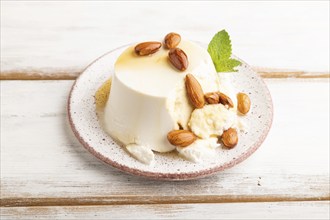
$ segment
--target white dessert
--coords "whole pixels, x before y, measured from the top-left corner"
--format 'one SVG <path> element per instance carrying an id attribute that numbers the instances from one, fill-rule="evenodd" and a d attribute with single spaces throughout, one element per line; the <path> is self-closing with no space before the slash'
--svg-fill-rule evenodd
<path id="1" fill-rule="evenodd" d="M 200 84 L 204 93 L 218 91 L 225 92 L 236 104 L 236 94 L 230 83 L 229 74 L 224 73 L 219 77 L 210 56 L 205 49 L 189 41 L 181 41 L 178 46 L 187 54 L 189 62 L 188 68 L 182 72 L 174 68 L 168 60 L 168 50 L 161 47 L 158 52 L 148 56 L 138 56 L 134 51 L 134 46 L 128 47 L 120 56 L 115 64 L 115 70 L 112 82 L 110 94 L 104 113 L 106 131 L 114 138 L 124 144 L 132 155 L 143 163 L 149 164 L 154 159 L 152 151 L 161 152 L 167 152 L 177 149 L 167 141 L 167 133 L 172 130 L 185 129 L 190 129 L 200 138 L 188 147 L 177 148 L 180 154 L 191 161 L 198 162 L 212 151 L 218 146 L 215 136 L 220 134 L 229 127 L 237 127 L 236 106 L 230 111 L 221 104 L 213 105 L 206 105 L 200 109 L 193 109 L 187 97 L 184 81 L 185 76 L 189 73 L 193 74 Z"/>
<path id="2" fill-rule="evenodd" d="M 142 145 L 132 144 L 128 144 L 126 147 L 127 150 L 137 159 L 142 162 L 146 164 L 150 164 L 153 160 L 154 158 L 154 154 L 150 148 Z"/>
<path id="3" fill-rule="evenodd" d="M 214 104 L 212 105 L 206 105 L 200 109 L 196 109 L 192 112 L 190 122 L 189 120 L 189 125 L 194 134 L 198 136 L 199 138 L 206 139 L 213 136 L 221 136 L 224 131 L 232 127 L 236 127 L 237 121 L 237 117 L 235 112 L 226 108 L 223 104 Z"/>
<path id="4" fill-rule="evenodd" d="M 195 142 L 187 147 L 177 147 L 177 150 L 181 156 L 193 162 L 197 162 L 198 163 L 203 161 L 214 156 L 214 150 L 221 145 L 218 142 L 218 138 L 212 137 L 214 138 L 200 139 L 196 140 Z"/>

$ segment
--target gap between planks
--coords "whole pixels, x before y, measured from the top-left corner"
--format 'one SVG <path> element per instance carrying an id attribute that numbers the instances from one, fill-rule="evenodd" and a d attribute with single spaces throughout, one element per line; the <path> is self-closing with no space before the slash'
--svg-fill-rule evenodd
<path id="1" fill-rule="evenodd" d="M 11 207 L 1 208 L 1 216 L 5 219 L 82 219 L 160 219 L 206 219 L 240 219 L 259 219 L 264 220 L 266 215 L 268 219 L 329 219 L 329 201 L 322 201 L 318 202 L 292 202 L 270 203 L 242 203 L 202 204 L 174 204 L 148 205 L 90 206 L 60 206 L 24 207 Z"/>
<path id="2" fill-rule="evenodd" d="M 35 71 L 6 71 L 0 73 L 0 80 L 73 80 L 77 78 L 82 71 L 83 70 L 73 70 L 71 71 L 61 71 L 55 72 L 49 73 L 51 72 Z M 330 72 L 310 72 L 293 70 L 279 69 L 268 68 L 258 67 L 252 67 L 261 77 L 266 78 L 324 78 L 330 78 Z"/>
<path id="3" fill-rule="evenodd" d="M 307 197 L 302 198 L 296 197 L 287 197 L 265 196 L 230 196 L 232 197 L 224 196 L 182 196 L 184 197 L 168 196 L 157 197 L 151 196 L 125 196 L 117 195 L 119 196 L 103 197 L 86 197 L 64 198 L 9 198 L 1 199 L 0 207 L 18 207 L 41 206 L 73 206 L 116 205 L 135 205 L 158 204 L 186 204 L 209 203 L 237 203 L 272 202 L 295 202 L 318 201 L 330 201 L 330 195 L 325 196 L 321 197 Z"/>

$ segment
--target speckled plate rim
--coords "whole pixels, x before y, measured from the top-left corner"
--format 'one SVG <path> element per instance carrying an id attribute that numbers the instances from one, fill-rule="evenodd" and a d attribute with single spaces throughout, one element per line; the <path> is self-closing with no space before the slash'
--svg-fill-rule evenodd
<path id="1" fill-rule="evenodd" d="M 71 88 L 67 102 L 67 108 L 68 120 L 72 130 L 74 134 L 78 140 L 90 153 L 103 162 L 110 165 L 115 168 L 126 173 L 148 178 L 151 179 L 161 180 L 178 181 L 196 179 L 206 177 L 232 167 L 238 164 L 246 159 L 251 155 L 259 148 L 266 138 L 268 134 L 272 124 L 273 120 L 273 103 L 271 95 L 269 90 L 266 84 L 262 78 L 257 74 L 256 75 L 261 82 L 262 82 L 265 89 L 265 94 L 269 100 L 270 108 L 270 118 L 269 122 L 266 127 L 260 135 L 258 139 L 254 144 L 238 157 L 229 162 L 223 164 L 212 168 L 198 171 L 194 172 L 178 173 L 164 173 L 145 171 L 127 166 L 128 165 L 121 164 L 106 157 L 98 152 L 91 146 L 86 142 L 79 132 L 72 118 L 71 111 L 71 106 L 72 94 L 76 85 L 79 81 L 86 70 L 101 59 L 117 50 L 121 49 L 132 44 L 128 44 L 114 49 L 104 54 L 95 60 L 86 67 L 77 78 Z M 242 60 L 236 57 L 235 58 L 241 61 L 251 72 L 256 72 Z"/>

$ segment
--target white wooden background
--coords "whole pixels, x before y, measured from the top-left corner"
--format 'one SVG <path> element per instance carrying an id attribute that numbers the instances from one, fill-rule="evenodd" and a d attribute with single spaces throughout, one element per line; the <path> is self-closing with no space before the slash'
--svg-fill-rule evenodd
<path id="1" fill-rule="evenodd" d="M 1 113 L 1 219 L 92 219 L 160 218 L 164 219 L 201 218 L 220 219 L 263 219 L 267 218 L 298 219 L 330 219 L 329 144 L 329 1 L 253 2 L 95 2 L 78 1 L 72 2 L 56 1 L 50 2 L 22 1 L 13 2 L 1 1 L 1 71 L 0 75 Z M 252 65 L 264 77 L 272 95 L 275 109 L 273 126 L 264 144 L 247 160 L 233 168 L 208 178 L 184 182 L 158 182 L 128 175 L 100 162 L 87 152 L 74 138 L 68 125 L 65 107 L 68 94 L 74 79 L 86 65 L 102 54 L 121 45 L 136 41 L 160 38 L 170 31 L 177 31 L 185 37 L 207 43 L 217 31 L 224 28 L 231 34 L 235 54 Z"/>
<path id="2" fill-rule="evenodd" d="M 329 73 L 329 2 L 306 1 L 300 2 L 292 1 L 287 3 L 274 1 L 264 2 L 260 1 L 252 2 L 151 2 L 93 2 L 79 1 L 67 2 L 63 1 L 41 2 L 20 1 L 16 2 L 1 2 L 1 72 L 7 75 L 14 74 L 62 74 L 75 76 L 94 59 L 112 49 L 131 42 L 161 38 L 170 31 L 176 31 L 186 38 L 208 43 L 215 33 L 224 28 L 230 33 L 234 47 L 234 53 L 253 66 L 320 73 Z"/>

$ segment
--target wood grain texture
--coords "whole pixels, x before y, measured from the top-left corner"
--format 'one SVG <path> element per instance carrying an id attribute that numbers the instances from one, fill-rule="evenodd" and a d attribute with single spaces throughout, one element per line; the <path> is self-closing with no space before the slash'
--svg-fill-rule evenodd
<path id="1" fill-rule="evenodd" d="M 1 79 L 71 79 L 79 73 L 91 62 L 103 54 L 113 49 L 131 42 L 162 39 L 168 32 L 175 31 L 181 34 L 183 38 L 208 43 L 214 34 L 224 28 L 230 33 L 233 44 L 233 53 L 253 66 L 284 69 L 291 69 L 288 75 L 303 77 L 311 75 L 322 77 L 329 75 L 329 1 L 310 1 L 278 2 L 274 1 L 256 2 L 175 2 L 176 11 L 181 13 L 169 13 L 174 6 L 165 2 L 129 2 L 83 1 L 47 1 L 43 2 L 25 1 L 10 2 L 1 1 Z M 266 77 L 283 77 L 282 71 L 276 72 L 262 71 L 262 75 Z"/>
<path id="2" fill-rule="evenodd" d="M 66 107 L 67 96 L 73 81 L 1 81 L 1 206 L 70 205 L 148 204 L 181 203 L 202 203 L 279 201 L 329 200 L 329 125 L 329 78 L 318 80 L 266 80 L 274 100 L 275 112 L 273 126 L 267 139 L 260 149 L 247 160 L 231 169 L 204 179 L 181 182 L 159 182 L 125 174 L 97 160 L 82 147 L 73 136 L 67 122 Z"/>
<path id="3" fill-rule="evenodd" d="M 273 68 L 257 67 L 252 67 L 261 77 L 266 78 L 277 78 L 275 79 L 282 78 L 296 78 L 300 79 L 321 78 L 329 78 L 330 76 L 329 72 L 310 72 L 295 70 Z M 1 76 L 0 78 L 1 80 Z"/>
<path id="4" fill-rule="evenodd" d="M 0 73 L 0 80 L 69 80 L 76 79 L 83 70 L 84 69 L 78 69 L 76 70 L 69 70 L 58 72 L 55 70 L 51 74 L 48 72 L 31 72 L 27 71 L 23 72 L 14 71 L 4 72 Z M 252 67 L 261 77 L 266 78 L 329 78 L 330 74 L 327 72 L 308 72 L 295 70 L 279 69 L 270 68 Z"/>
<path id="5" fill-rule="evenodd" d="M 265 203 L 246 203 L 208 204 L 184 204 L 140 205 L 86 206 L 73 206 L 65 207 L 61 206 L 43 207 L 29 207 L 1 208 L 1 216 L 5 219 L 248 219 L 329 219 L 329 201 L 325 202 L 287 202 Z"/>

